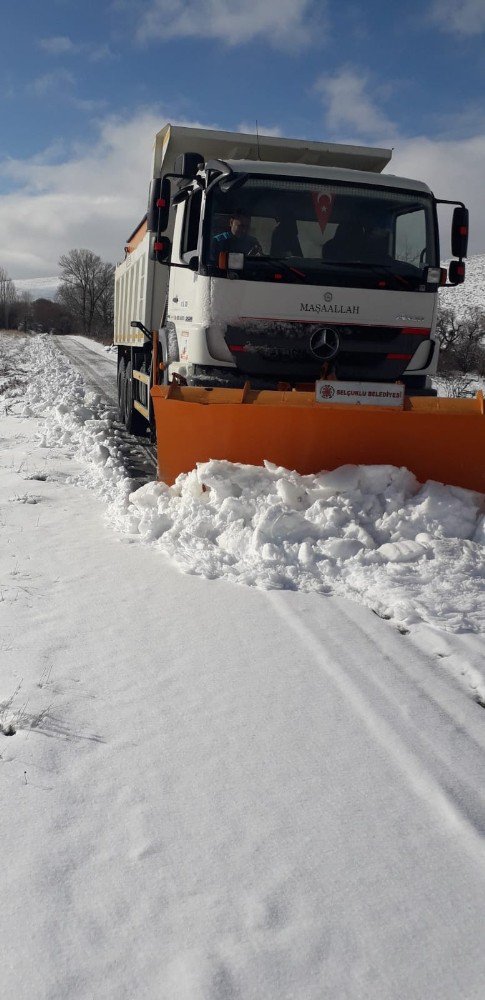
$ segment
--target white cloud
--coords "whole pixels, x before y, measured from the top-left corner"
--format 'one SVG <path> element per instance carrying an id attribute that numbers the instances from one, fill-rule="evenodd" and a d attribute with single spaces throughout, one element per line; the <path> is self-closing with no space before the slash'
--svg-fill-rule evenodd
<path id="1" fill-rule="evenodd" d="M 115 55 L 107 43 L 99 45 L 88 45 L 81 47 L 86 53 L 90 61 L 95 62 L 100 62 L 104 60 L 110 60 L 115 58 Z"/>
<path id="2" fill-rule="evenodd" d="M 39 45 L 46 53 L 54 55 L 61 55 L 75 50 L 74 44 L 69 37 L 63 36 L 55 36 L 39 40 Z"/>
<path id="3" fill-rule="evenodd" d="M 485 31 L 485 0 L 434 0 L 429 10 L 429 15 L 432 21 L 438 25 L 444 32 L 466 36 L 478 35 Z"/>
<path id="4" fill-rule="evenodd" d="M 108 44 L 98 44 L 86 42 L 80 43 L 74 43 L 68 36 L 53 36 L 39 40 L 39 47 L 48 54 L 53 56 L 68 55 L 83 55 L 93 62 L 98 62 L 107 59 L 112 59 L 114 56 Z"/>
<path id="5" fill-rule="evenodd" d="M 254 134 L 258 133 L 260 137 L 265 136 L 279 137 L 283 134 L 279 126 L 267 126 L 258 122 L 257 129 L 256 126 L 256 120 L 253 122 L 242 122 L 238 125 L 236 130 L 241 133 Z"/>
<path id="6" fill-rule="evenodd" d="M 326 123 L 332 134 L 350 128 L 359 136 L 387 136 L 395 134 L 395 125 L 379 108 L 377 102 L 369 92 L 371 84 L 367 73 L 358 74 L 353 68 L 345 67 L 332 76 L 323 74 L 316 80 L 315 89 L 321 96 L 324 105 Z"/>
<path id="7" fill-rule="evenodd" d="M 227 45 L 240 45 L 261 37 L 274 47 L 289 50 L 300 49 L 311 44 L 317 31 L 321 42 L 327 0 L 268 0 L 208 0 L 150 0 L 140 20 L 137 35 L 139 41 L 146 42 L 156 39 L 166 40 L 175 37 L 199 37 L 219 39 Z"/>
<path id="8" fill-rule="evenodd" d="M 36 97 L 43 98 L 51 94 L 65 94 L 66 88 L 71 89 L 75 82 L 73 75 L 66 70 L 63 69 L 44 74 L 32 80 L 27 89 Z"/>
<path id="9" fill-rule="evenodd" d="M 58 104 L 64 104 L 74 108 L 79 111 L 89 113 L 103 110 L 106 106 L 106 100 L 87 99 L 78 97 L 75 92 L 76 80 L 72 73 L 64 69 L 60 69 L 45 74 L 32 80 L 27 87 L 28 93 L 36 98 L 43 100 L 48 99 Z"/>
<path id="10" fill-rule="evenodd" d="M 73 95 L 65 94 L 65 100 L 66 104 L 73 107 L 77 110 L 91 115 L 95 113 L 100 113 L 106 110 L 107 103 L 106 99 L 98 99 L 80 98 L 72 94 Z"/>
<path id="11" fill-rule="evenodd" d="M 153 142 L 156 133 L 168 119 L 163 113 L 148 108 L 127 120 L 111 118 L 100 122 L 97 141 L 73 149 L 69 157 L 59 164 L 59 151 L 57 147 L 28 160 L 7 159 L 0 162 L 0 180 L 16 189 L 0 197 L 0 229 L 2 236 L 0 263 L 14 279 L 56 274 L 59 256 L 75 247 L 85 247 L 99 254 L 103 259 L 115 262 L 123 258 L 123 248 L 126 240 L 146 211 Z M 199 126 L 185 120 L 179 124 Z"/>

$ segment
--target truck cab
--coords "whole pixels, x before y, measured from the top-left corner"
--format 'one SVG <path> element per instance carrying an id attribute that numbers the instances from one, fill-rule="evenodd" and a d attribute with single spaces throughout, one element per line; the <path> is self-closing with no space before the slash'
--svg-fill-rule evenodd
<path id="1" fill-rule="evenodd" d="M 270 388 L 283 381 L 291 385 L 314 382 L 324 370 L 338 378 L 388 381 L 403 379 L 409 387 L 424 388 L 426 377 L 436 370 L 435 319 L 438 289 L 441 277 L 436 209 L 430 188 L 420 182 L 341 168 L 245 161 L 211 162 L 200 169 L 176 207 L 165 330 L 167 357 L 171 370 L 192 385 L 216 378 L 220 384 L 241 384 L 246 380 Z"/>

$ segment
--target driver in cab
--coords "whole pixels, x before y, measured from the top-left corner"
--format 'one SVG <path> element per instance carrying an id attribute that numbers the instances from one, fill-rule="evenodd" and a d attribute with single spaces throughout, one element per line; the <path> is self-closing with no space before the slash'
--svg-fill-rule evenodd
<path id="1" fill-rule="evenodd" d="M 221 233 L 214 236 L 212 240 L 211 257 L 213 261 L 217 261 L 219 253 L 224 252 L 229 252 L 242 253 L 245 255 L 257 256 L 262 254 L 262 248 L 257 239 L 249 234 L 249 230 L 251 225 L 251 217 L 241 210 L 237 210 L 230 216 L 229 223 L 229 229 Z"/>

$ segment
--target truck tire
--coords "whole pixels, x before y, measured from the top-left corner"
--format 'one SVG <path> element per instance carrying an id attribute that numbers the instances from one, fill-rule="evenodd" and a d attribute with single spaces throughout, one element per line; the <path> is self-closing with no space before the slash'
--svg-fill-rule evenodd
<path id="1" fill-rule="evenodd" d="M 117 382 L 118 408 L 118 418 L 120 422 L 124 423 L 125 419 L 125 408 L 126 404 L 125 400 L 126 390 L 126 368 L 125 359 L 121 358 L 118 365 Z"/>
<path id="2" fill-rule="evenodd" d="M 125 397 L 124 420 L 125 426 L 128 432 L 136 435 L 145 435 L 148 428 L 148 423 L 138 411 L 134 407 L 133 402 L 134 398 L 133 387 L 133 370 L 131 360 L 126 367 L 125 388 Z"/>

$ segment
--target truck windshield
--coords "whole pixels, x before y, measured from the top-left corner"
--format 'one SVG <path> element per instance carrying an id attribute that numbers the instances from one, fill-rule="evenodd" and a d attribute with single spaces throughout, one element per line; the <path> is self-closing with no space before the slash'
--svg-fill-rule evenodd
<path id="1" fill-rule="evenodd" d="M 250 280 L 271 280 L 270 268 L 279 272 L 278 280 L 364 287 L 394 287 L 414 289 L 422 282 L 424 268 L 438 265 L 438 253 L 432 197 L 423 194 L 387 188 L 379 188 L 274 177 L 249 176 L 244 184 L 227 192 L 214 188 L 208 204 L 205 228 L 205 262 L 210 272 L 222 275 L 219 254 L 226 251 L 245 255 L 241 277 Z"/>

